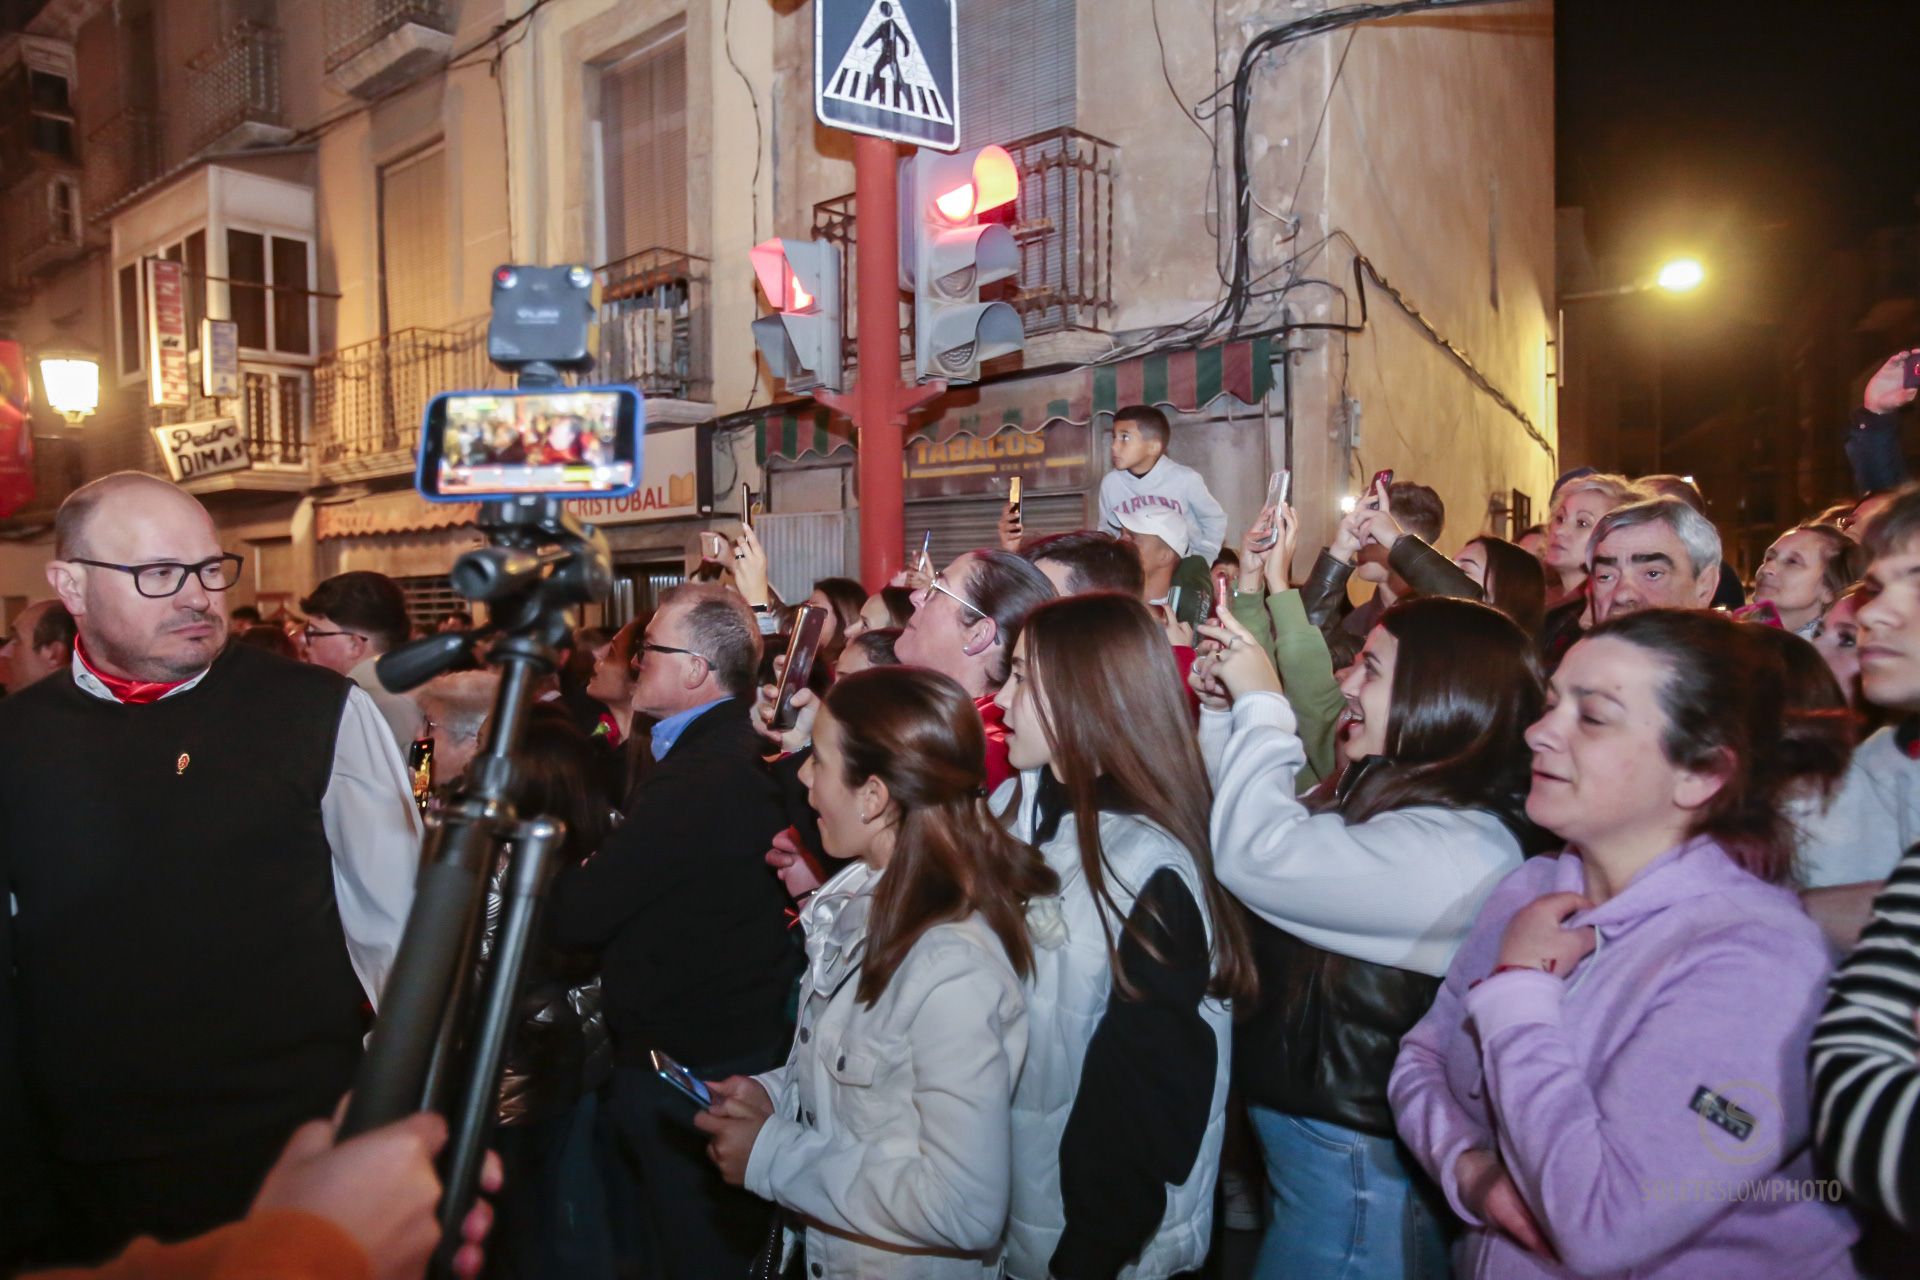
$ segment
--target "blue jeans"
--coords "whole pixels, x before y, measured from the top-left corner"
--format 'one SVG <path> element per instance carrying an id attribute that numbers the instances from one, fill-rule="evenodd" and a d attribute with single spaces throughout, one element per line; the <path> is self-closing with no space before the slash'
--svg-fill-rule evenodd
<path id="1" fill-rule="evenodd" d="M 1438 1215 L 1445 1207 L 1437 1192 L 1411 1163 L 1400 1143 L 1331 1124 L 1255 1106 L 1248 1108 L 1263 1151 L 1269 1185 L 1269 1222 L 1254 1266 L 1254 1280 L 1442 1280 L 1450 1274 L 1446 1242 Z"/>

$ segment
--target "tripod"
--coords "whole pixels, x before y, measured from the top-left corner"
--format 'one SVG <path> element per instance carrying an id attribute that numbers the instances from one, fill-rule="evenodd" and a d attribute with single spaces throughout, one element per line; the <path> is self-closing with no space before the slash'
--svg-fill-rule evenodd
<path id="1" fill-rule="evenodd" d="M 492 1130 L 504 1050 L 512 1031 L 525 956 L 539 919 L 565 825 L 548 817 L 520 817 L 512 807 L 513 753 L 523 734 L 534 681 L 556 669 L 555 647 L 571 630 L 574 605 L 605 597 L 612 583 L 611 556 L 604 536 L 567 514 L 556 497 L 531 495 L 487 502 L 478 521 L 492 544 L 461 555 L 451 571 L 452 585 L 466 599 L 488 602 L 497 637 L 488 659 L 502 671 L 488 742 L 443 810 L 429 817 L 417 892 L 340 1131 L 343 1140 L 425 1108 L 447 1114 L 450 1135 L 443 1161 L 442 1236 L 433 1271 L 448 1275 Z M 397 692 L 410 689 L 472 655 L 477 635 L 453 633 L 423 638 L 379 659 L 380 681 Z M 484 970 L 474 1018 L 474 987 L 488 883 L 504 842 L 513 848 L 497 939 Z"/>

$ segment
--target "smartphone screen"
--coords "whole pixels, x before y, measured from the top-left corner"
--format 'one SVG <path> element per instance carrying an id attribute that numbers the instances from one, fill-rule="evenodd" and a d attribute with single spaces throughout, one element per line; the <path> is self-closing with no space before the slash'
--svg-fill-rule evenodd
<path id="1" fill-rule="evenodd" d="M 633 492 L 640 478 L 640 442 L 645 423 L 640 398 L 630 386 L 444 393 L 433 398 L 425 413 L 416 476 L 418 490 L 430 499 L 453 501 L 540 494 L 568 497 L 619 497 Z"/>
<path id="2" fill-rule="evenodd" d="M 1903 384 L 1906 389 L 1920 388 L 1920 352 L 1909 353 L 1905 360 L 1903 371 Z"/>
<path id="3" fill-rule="evenodd" d="M 1363 502 L 1369 509 L 1379 509 L 1380 504 L 1375 495 L 1378 489 L 1383 485 L 1391 487 L 1394 477 L 1394 471 L 1390 468 L 1377 471 L 1369 482 Z"/>
<path id="4" fill-rule="evenodd" d="M 1216 578 L 1214 582 L 1215 591 L 1214 596 L 1214 604 L 1216 620 L 1223 620 L 1230 615 L 1230 605 L 1228 585 L 1224 578 Z"/>
<path id="5" fill-rule="evenodd" d="M 1022 479 L 1018 476 L 1010 478 L 1009 487 L 1009 498 L 1008 505 L 1017 519 L 1020 513 L 1022 497 Z"/>
<path id="6" fill-rule="evenodd" d="M 702 1107 L 710 1107 L 712 1103 L 711 1093 L 707 1086 L 679 1063 L 659 1050 L 651 1050 L 650 1055 L 657 1074 L 662 1080 Z"/>
<path id="7" fill-rule="evenodd" d="M 778 729 L 791 728 L 797 719 L 791 704 L 794 693 L 806 686 L 816 658 L 827 610 L 813 606 L 803 606 L 797 618 L 790 638 L 782 677 L 776 693 L 773 726 Z"/>
<path id="8" fill-rule="evenodd" d="M 1169 589 L 1166 599 L 1166 608 L 1169 616 L 1174 620 L 1178 620 L 1183 596 L 1183 587 L 1174 584 Z"/>
<path id="9" fill-rule="evenodd" d="M 930 554 L 932 533 L 929 528 L 924 535 L 919 554 L 917 566 L 920 572 L 931 578 L 934 572 Z"/>

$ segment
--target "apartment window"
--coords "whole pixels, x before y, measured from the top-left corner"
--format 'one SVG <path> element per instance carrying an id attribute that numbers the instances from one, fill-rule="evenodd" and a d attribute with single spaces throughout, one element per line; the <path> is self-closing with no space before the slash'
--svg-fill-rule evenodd
<path id="1" fill-rule="evenodd" d="M 451 289 L 446 208 L 445 149 L 437 146 L 380 168 L 381 265 L 385 332 L 392 333 L 415 327 L 436 328 L 448 322 Z"/>
<path id="2" fill-rule="evenodd" d="M 310 399 L 307 370 L 248 365 L 242 368 L 241 394 L 243 422 L 255 464 L 302 465 L 305 457 Z"/>
<path id="3" fill-rule="evenodd" d="M 145 345 L 145 258 L 122 264 L 116 271 L 115 305 L 119 355 L 119 371 L 123 380 L 139 377 L 144 371 Z M 190 351 L 198 349 L 200 321 L 206 314 L 206 231 L 197 229 L 178 241 L 160 247 L 152 256 L 182 264 L 186 307 L 187 340 Z"/>
<path id="4" fill-rule="evenodd" d="M 605 261 L 615 262 L 652 247 L 685 250 L 687 235 L 687 157 L 686 59 L 683 36 L 678 31 L 603 71 L 601 78 L 599 115 L 602 215 Z"/>
<path id="5" fill-rule="evenodd" d="M 122 378 L 139 376 L 143 368 L 144 344 L 142 340 L 144 328 L 142 300 L 141 263 L 137 261 L 120 266 L 117 273 L 116 305 L 118 326 L 119 366 Z"/>
<path id="6" fill-rule="evenodd" d="M 297 355 L 312 355 L 309 284 L 310 243 L 303 239 L 234 229 L 226 231 L 230 318 L 236 323 L 241 348 Z"/>
<path id="7" fill-rule="evenodd" d="M 78 158 L 75 137 L 75 116 L 71 101 L 71 87 L 67 76 L 39 69 L 28 71 L 31 146 L 35 150 L 72 163 Z"/>

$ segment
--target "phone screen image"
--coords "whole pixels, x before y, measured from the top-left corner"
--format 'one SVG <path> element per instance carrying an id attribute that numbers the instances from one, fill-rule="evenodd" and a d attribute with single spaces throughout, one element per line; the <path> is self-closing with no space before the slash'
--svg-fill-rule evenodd
<path id="1" fill-rule="evenodd" d="M 804 606 L 796 620 L 787 651 L 786 661 L 777 693 L 773 722 L 776 728 L 791 728 L 797 719 L 791 704 L 794 693 L 807 685 L 817 655 L 827 610 L 818 607 Z"/>
<path id="2" fill-rule="evenodd" d="M 421 478 L 435 495 L 450 498 L 547 493 L 565 496 L 621 493 L 632 490 L 638 477 L 636 397 L 617 389 L 564 390 L 529 393 L 453 393 L 436 398 L 429 408 Z"/>
<path id="3" fill-rule="evenodd" d="M 1008 505 L 1017 517 L 1020 513 L 1022 494 L 1022 479 L 1016 475 L 1009 480 L 1009 498 Z"/>
<path id="4" fill-rule="evenodd" d="M 918 570 L 930 578 L 933 576 L 934 571 L 930 555 L 932 532 L 929 528 L 924 535 L 919 554 L 917 565 Z"/>
<path id="5" fill-rule="evenodd" d="M 712 1105 L 711 1093 L 706 1085 L 675 1060 L 658 1050 L 651 1050 L 651 1056 L 657 1075 L 675 1089 L 704 1108 Z"/>

